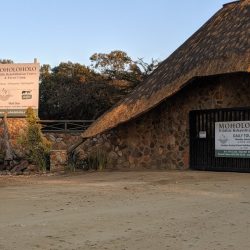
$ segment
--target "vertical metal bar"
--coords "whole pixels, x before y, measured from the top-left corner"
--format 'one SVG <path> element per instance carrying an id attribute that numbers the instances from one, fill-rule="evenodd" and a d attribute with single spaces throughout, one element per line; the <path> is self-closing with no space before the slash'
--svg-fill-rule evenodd
<path id="1" fill-rule="evenodd" d="M 208 125 L 209 121 L 208 119 L 209 115 L 209 111 L 206 111 L 205 116 L 205 125 L 206 137 L 204 143 L 205 141 L 205 146 L 206 154 L 205 152 L 206 158 L 206 168 L 209 167 L 209 159 L 208 161 L 209 157 L 208 159 L 209 149 L 209 144 L 208 135 L 209 137 L 208 132 Z"/>
<path id="2" fill-rule="evenodd" d="M 215 157 L 215 127 L 214 125 L 214 129 L 213 133 L 214 137 L 213 143 L 214 153 L 213 151 L 214 159 L 214 167 L 217 168 L 218 164 L 218 157 Z M 217 109 L 215 112 L 215 122 L 218 122 L 219 120 L 219 112 Z"/>
<path id="3" fill-rule="evenodd" d="M 192 117 L 193 119 L 193 114 L 191 110 L 189 113 L 189 153 L 190 151 L 189 155 L 190 153 L 189 160 L 189 167 L 192 168 L 193 168 L 193 140 L 192 138 L 193 134 L 192 136 L 193 131 L 192 124 L 193 120 Z"/>
<path id="4" fill-rule="evenodd" d="M 66 133 L 67 131 L 67 122 L 65 120 L 64 125 L 64 129 Z"/>

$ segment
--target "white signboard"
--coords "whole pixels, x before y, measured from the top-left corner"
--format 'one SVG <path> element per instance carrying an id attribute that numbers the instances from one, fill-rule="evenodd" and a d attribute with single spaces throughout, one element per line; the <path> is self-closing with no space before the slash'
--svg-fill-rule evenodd
<path id="1" fill-rule="evenodd" d="M 32 107 L 38 113 L 39 91 L 39 71 L 40 67 L 38 63 L 32 63 L 30 64 L 26 63 L 24 64 L 0 64 L 0 116 L 3 116 L 4 112 L 8 112 L 8 117 L 21 117 L 25 116 L 25 112 L 28 107 Z"/>
<path id="2" fill-rule="evenodd" d="M 250 158 L 250 121 L 231 121 L 229 122 L 216 122 L 215 125 L 215 156 L 218 157 L 222 157 L 245 158 Z"/>

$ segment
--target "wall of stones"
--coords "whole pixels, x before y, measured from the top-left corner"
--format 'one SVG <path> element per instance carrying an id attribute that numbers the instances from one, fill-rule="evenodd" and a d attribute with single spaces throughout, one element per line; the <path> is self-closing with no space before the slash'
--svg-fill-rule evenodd
<path id="1" fill-rule="evenodd" d="M 153 109 L 138 118 L 121 125 L 110 131 L 94 138 L 88 139 L 74 152 L 76 157 L 80 162 L 97 149 L 101 150 L 107 154 L 109 161 L 108 168 L 137 168 L 160 169 L 185 169 L 189 167 L 189 114 L 190 110 L 221 108 L 239 107 L 250 106 L 250 81 L 249 74 L 228 74 L 228 75 L 196 79 L 176 94 Z"/>
<path id="2" fill-rule="evenodd" d="M 81 134 L 80 132 L 73 132 L 61 133 L 57 132 L 51 133 L 52 132 L 47 132 L 43 135 L 51 142 L 52 146 L 52 150 L 66 150 L 68 149 L 73 145 L 77 144 L 78 142 L 82 141 Z"/>

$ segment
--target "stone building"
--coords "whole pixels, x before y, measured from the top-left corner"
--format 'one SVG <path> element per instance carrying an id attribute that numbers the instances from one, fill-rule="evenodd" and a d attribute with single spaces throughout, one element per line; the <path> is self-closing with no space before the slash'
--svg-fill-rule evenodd
<path id="1" fill-rule="evenodd" d="M 137 87 L 125 98 L 104 114 L 81 135 L 86 140 L 76 151 L 80 158 L 84 158 L 93 150 L 99 148 L 108 154 L 109 166 L 113 168 L 138 168 L 163 169 L 185 169 L 190 167 L 190 112 L 194 110 L 219 110 L 223 108 L 243 108 L 250 107 L 250 0 L 242 0 L 226 4 L 194 34 L 159 66 L 144 82 Z"/>

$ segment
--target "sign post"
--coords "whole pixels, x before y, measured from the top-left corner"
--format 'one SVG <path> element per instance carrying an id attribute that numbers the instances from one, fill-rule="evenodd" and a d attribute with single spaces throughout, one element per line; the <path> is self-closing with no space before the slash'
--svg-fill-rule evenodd
<path id="1" fill-rule="evenodd" d="M 40 66 L 35 59 L 34 63 L 14 64 L 0 64 L 0 117 L 3 117 L 4 113 L 7 112 L 9 117 L 25 117 L 25 112 L 28 107 L 33 107 L 34 111 L 38 113 L 39 98 L 39 74 Z"/>
<path id="2" fill-rule="evenodd" d="M 241 158 L 250 158 L 250 121 L 228 121 L 224 122 L 215 122 L 215 156 L 218 157 Z"/>

